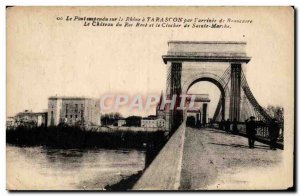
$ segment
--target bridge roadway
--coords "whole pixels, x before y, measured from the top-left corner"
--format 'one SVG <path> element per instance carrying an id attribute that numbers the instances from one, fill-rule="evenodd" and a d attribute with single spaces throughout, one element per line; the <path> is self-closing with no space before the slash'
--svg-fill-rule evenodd
<path id="1" fill-rule="evenodd" d="M 229 134 L 222 131 L 210 128 L 198 129 L 183 127 L 177 131 L 155 159 L 134 187 L 134 189 L 143 190 L 174 190 L 178 189 L 185 190 L 208 190 L 252 189 L 255 187 L 261 189 L 269 189 L 272 183 L 272 188 L 280 188 L 284 183 L 277 178 L 274 178 L 274 172 L 278 174 L 281 173 L 279 167 L 283 151 L 279 149 L 275 151 L 270 150 L 268 146 L 256 141 L 254 149 L 249 149 L 247 138 L 241 136 Z M 184 134 L 184 139 L 181 138 Z"/>

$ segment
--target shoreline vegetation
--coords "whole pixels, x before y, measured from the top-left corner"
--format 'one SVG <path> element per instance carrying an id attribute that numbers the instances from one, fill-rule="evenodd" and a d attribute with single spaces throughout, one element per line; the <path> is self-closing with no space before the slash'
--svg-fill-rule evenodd
<path id="1" fill-rule="evenodd" d="M 53 127 L 35 127 L 31 128 L 27 127 L 19 127 L 12 129 L 6 131 L 6 142 L 9 144 L 21 147 L 26 147 L 41 146 L 53 148 L 68 149 L 72 149 L 77 148 L 81 149 L 98 148 L 116 149 L 117 148 L 142 149 L 146 149 L 152 146 L 160 146 L 166 142 L 165 132 L 161 131 L 148 132 L 142 131 L 121 131 L 99 132 L 84 129 L 79 127 L 71 126 L 57 126 Z"/>

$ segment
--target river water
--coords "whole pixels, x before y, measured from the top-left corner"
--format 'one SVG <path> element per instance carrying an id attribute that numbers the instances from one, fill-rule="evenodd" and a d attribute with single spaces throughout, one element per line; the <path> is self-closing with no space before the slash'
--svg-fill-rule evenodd
<path id="1" fill-rule="evenodd" d="M 10 146 L 6 146 L 7 168 L 7 189 L 38 190 L 101 190 L 107 185 L 112 185 L 129 176 L 145 168 L 145 154 L 143 151 L 133 150 L 110 150 L 106 149 L 84 150 L 73 149 L 69 150 L 55 149 L 51 149 L 40 147 L 25 147 L 25 148 Z"/>

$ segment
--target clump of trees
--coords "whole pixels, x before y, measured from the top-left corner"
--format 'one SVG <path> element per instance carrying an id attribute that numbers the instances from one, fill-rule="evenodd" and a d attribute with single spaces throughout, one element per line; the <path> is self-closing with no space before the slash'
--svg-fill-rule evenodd
<path id="1" fill-rule="evenodd" d="M 125 119 L 126 123 L 125 127 L 126 126 L 131 127 L 140 127 L 141 125 L 141 121 L 142 117 L 138 116 L 130 116 Z"/>
<path id="2" fill-rule="evenodd" d="M 101 116 L 101 124 L 105 126 L 113 125 L 117 125 L 117 121 L 120 119 L 122 119 L 122 115 L 121 114 L 117 112 L 118 113 L 111 113 L 105 114 Z"/>
<path id="3" fill-rule="evenodd" d="M 276 119 L 276 120 L 280 122 L 284 122 L 284 108 L 280 106 L 276 106 L 268 105 L 266 109 L 266 111 L 271 117 Z"/>
<path id="4" fill-rule="evenodd" d="M 100 132 L 88 130 L 84 130 L 83 128 L 72 126 L 64 126 L 42 127 L 32 127 L 34 128 L 20 126 L 15 129 L 7 131 L 6 134 L 6 142 L 13 145 L 20 146 L 44 146 L 54 148 L 69 149 L 78 148 L 82 149 L 87 148 L 139 148 L 144 148 L 150 146 L 161 147 L 161 145 L 165 143 L 166 139 L 163 131 L 151 132 L 139 131 L 135 132 L 125 131 L 127 132 L 118 131 L 104 132 Z"/>
<path id="5" fill-rule="evenodd" d="M 103 126 L 117 126 L 118 120 L 123 119 L 126 121 L 126 124 L 122 126 L 133 127 L 140 127 L 141 125 L 141 121 L 142 117 L 138 116 L 130 116 L 126 118 L 122 117 L 123 116 L 119 113 L 109 113 L 101 116 L 101 122 Z"/>

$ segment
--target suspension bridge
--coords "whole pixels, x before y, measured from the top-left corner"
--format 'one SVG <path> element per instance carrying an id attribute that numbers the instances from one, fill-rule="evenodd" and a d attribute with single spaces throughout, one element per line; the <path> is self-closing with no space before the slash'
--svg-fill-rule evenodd
<path id="1" fill-rule="evenodd" d="M 281 151 L 269 151 L 268 147 L 270 132 L 269 126 L 273 119 L 258 102 L 251 91 L 246 78 L 246 67 L 251 59 L 246 53 L 246 42 L 211 42 L 169 41 L 167 54 L 162 56 L 163 60 L 167 67 L 166 97 L 178 96 L 176 103 L 180 103 L 180 94 L 188 94 L 189 89 L 196 83 L 204 81 L 210 82 L 216 85 L 220 91 L 220 96 L 215 112 L 211 121 L 205 128 L 186 127 L 187 111 L 166 108 L 164 112 L 169 132 L 170 139 L 154 160 L 134 187 L 134 189 L 184 190 L 195 189 L 226 189 L 238 184 L 242 187 L 252 186 L 254 182 L 247 178 L 240 179 L 233 175 L 234 171 L 230 170 L 230 163 L 234 165 L 237 171 L 249 163 L 251 169 L 263 169 L 266 163 L 278 163 Z M 249 150 L 247 144 L 245 121 L 251 117 L 255 117 L 257 128 L 257 149 Z M 234 134 L 229 134 L 222 130 L 222 123 L 226 120 L 231 122 L 230 132 L 233 128 L 233 122 L 235 122 L 238 132 Z M 280 132 L 277 147 L 283 149 L 283 122 L 279 122 Z M 258 155 L 263 161 L 259 164 L 250 158 Z M 224 180 L 230 178 L 229 182 L 224 183 Z M 233 164 L 230 160 L 235 160 Z"/>

